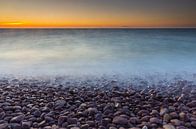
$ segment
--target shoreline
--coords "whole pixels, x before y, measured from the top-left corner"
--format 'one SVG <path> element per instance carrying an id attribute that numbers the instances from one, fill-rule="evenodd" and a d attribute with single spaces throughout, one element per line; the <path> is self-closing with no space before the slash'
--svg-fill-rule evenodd
<path id="1" fill-rule="evenodd" d="M 87 80 L 81 83 L 72 82 L 74 83 L 67 82 L 63 84 L 57 83 L 54 85 L 50 82 L 38 80 L 17 80 L 19 79 L 7 80 L 0 80 L 0 129 L 77 129 L 152 129 L 192 129 L 196 128 L 196 85 L 191 83 L 190 81 L 182 80 L 178 80 L 167 85 L 165 84 L 147 86 L 146 82 L 144 81 L 138 86 L 130 85 L 126 87 L 119 87 L 122 85 L 127 85 L 122 82 L 118 84 L 118 80 L 101 80 L 94 84 Z M 101 81 L 103 83 L 98 85 Z"/>

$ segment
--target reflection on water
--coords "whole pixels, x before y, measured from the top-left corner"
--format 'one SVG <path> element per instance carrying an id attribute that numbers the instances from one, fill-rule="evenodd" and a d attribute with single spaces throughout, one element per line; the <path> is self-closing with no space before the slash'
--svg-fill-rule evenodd
<path id="1" fill-rule="evenodd" d="M 24 30 L 0 29 L 0 70 L 1 74 L 14 74 L 35 75 L 39 74 L 50 75 L 56 75 L 101 74 L 128 74 L 163 73 L 181 73 L 183 72 L 196 73 L 196 30 L 192 29 L 156 29 L 152 30 L 148 29 L 73 29 L 44 29 Z"/>

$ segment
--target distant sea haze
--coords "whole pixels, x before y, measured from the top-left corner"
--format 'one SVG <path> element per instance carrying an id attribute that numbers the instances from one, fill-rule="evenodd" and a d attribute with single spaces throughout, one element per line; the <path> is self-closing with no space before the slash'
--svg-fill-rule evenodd
<path id="1" fill-rule="evenodd" d="M 192 74 L 196 73 L 196 29 L 123 29 L 0 29 L 0 75 L 28 75 L 32 76 L 43 75 L 53 76 L 58 75 L 122 75 L 124 76 L 129 75 L 161 74 L 176 74 L 180 75 L 185 73 Z"/>

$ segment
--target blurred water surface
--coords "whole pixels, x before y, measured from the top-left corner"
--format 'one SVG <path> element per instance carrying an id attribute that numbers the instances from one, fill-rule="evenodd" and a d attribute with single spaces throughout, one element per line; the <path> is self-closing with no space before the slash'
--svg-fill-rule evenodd
<path id="1" fill-rule="evenodd" d="M 166 73 L 173 73 L 180 74 L 185 72 L 190 73 L 196 73 L 196 29 L 0 29 L 0 74 L 25 75 L 35 76 L 38 75 L 104 75 L 102 74 L 111 75 L 119 74 L 123 75 L 132 74 L 143 74 Z"/>

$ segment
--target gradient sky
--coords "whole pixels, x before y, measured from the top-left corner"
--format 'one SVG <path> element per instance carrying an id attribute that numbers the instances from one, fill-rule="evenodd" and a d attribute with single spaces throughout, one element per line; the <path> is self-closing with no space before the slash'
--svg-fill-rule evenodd
<path id="1" fill-rule="evenodd" d="M 9 27 L 196 27 L 196 0 L 0 0 L 0 28 Z"/>

